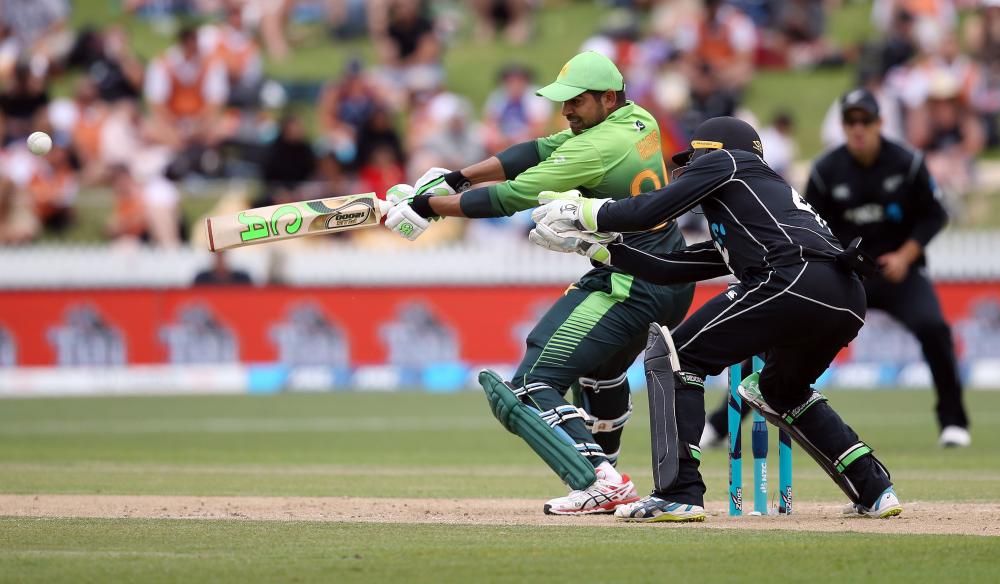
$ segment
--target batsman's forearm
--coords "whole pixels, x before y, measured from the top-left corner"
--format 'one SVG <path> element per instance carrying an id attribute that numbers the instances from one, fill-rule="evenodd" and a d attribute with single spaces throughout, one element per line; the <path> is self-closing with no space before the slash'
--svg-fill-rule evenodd
<path id="1" fill-rule="evenodd" d="M 428 201 L 435 214 L 442 217 L 466 217 L 461 208 L 461 198 L 465 195 L 461 194 L 455 194 L 457 195 L 437 196 L 430 197 Z"/>
<path id="2" fill-rule="evenodd" d="M 505 216 L 505 214 L 495 209 L 490 198 L 489 189 L 480 187 L 455 195 L 427 197 L 427 202 L 434 215 L 445 217 L 487 218 Z"/>

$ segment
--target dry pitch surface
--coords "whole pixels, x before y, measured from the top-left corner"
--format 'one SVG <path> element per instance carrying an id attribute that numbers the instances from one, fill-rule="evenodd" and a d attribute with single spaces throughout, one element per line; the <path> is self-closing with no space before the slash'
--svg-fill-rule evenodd
<path id="1" fill-rule="evenodd" d="M 63 518 L 125 518 L 308 521 L 319 522 L 563 526 L 567 525 L 622 526 L 669 529 L 679 527 L 665 525 L 643 526 L 619 522 L 609 516 L 562 517 L 542 515 L 540 501 L 525 499 L 421 499 L 337 497 L 226 497 L 131 495 L 49 495 L 0 495 L 0 516 Z M 841 503 L 805 502 L 797 504 L 793 515 L 785 517 L 756 517 L 730 518 L 725 511 L 725 502 L 713 501 L 706 504 L 710 514 L 704 523 L 685 524 L 682 528 L 741 529 L 909 534 L 946 534 L 1000 536 L 1000 503 L 907 502 L 903 516 L 883 520 L 840 516 Z"/>

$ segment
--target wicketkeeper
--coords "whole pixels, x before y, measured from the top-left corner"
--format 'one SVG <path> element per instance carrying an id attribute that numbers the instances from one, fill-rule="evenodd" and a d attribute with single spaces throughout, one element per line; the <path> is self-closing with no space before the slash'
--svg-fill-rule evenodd
<path id="1" fill-rule="evenodd" d="M 639 499 L 633 483 L 613 466 L 619 455 L 622 429 L 633 411 L 626 371 L 644 347 L 648 322 L 680 323 L 690 305 L 694 287 L 687 283 L 660 285 L 647 282 L 600 263 L 569 287 L 528 335 L 525 355 L 509 384 L 488 370 L 479 376 L 495 415 L 507 429 L 523 438 L 573 490 L 566 496 L 547 501 L 543 511 L 554 514 L 611 513 L 617 505 Z M 564 65 L 555 82 L 537 91 L 542 96 L 562 104 L 562 113 L 571 127 L 557 134 L 513 146 L 494 157 L 460 170 L 431 169 L 416 182 L 415 191 L 394 187 L 386 197 L 398 201 L 387 216 L 386 226 L 409 239 L 416 239 L 438 215 L 477 218 L 505 216 L 540 205 L 539 191 L 577 189 L 586 197 L 623 198 L 660 188 L 667 183 L 657 122 L 646 110 L 625 99 L 623 76 L 609 59 L 595 52 L 583 52 Z M 675 222 L 666 222 L 648 231 L 624 236 L 632 247 L 650 253 L 667 253 L 685 246 Z M 578 389 L 575 407 L 563 397 L 571 386 Z M 502 180 L 493 186 L 474 188 L 476 184 Z"/>
<path id="2" fill-rule="evenodd" d="M 760 138 L 751 126 L 732 117 L 710 118 L 695 131 L 690 149 L 673 157 L 684 172 L 665 188 L 621 201 L 582 199 L 574 193 L 552 194 L 564 198 L 533 211 L 537 224 L 530 239 L 550 249 L 572 250 L 624 270 L 650 282 L 665 284 L 707 279 L 733 273 L 739 282 L 700 308 L 670 334 L 667 328 L 652 324 L 645 359 L 650 402 L 655 490 L 640 501 L 618 507 L 614 515 L 632 521 L 702 521 L 705 486 L 699 471 L 699 441 L 704 423 L 704 378 L 755 355 L 765 354 L 765 368 L 742 381 L 740 392 L 745 400 L 785 431 L 808 452 L 851 499 L 850 513 L 878 517 L 897 515 L 902 509 L 884 466 L 811 385 L 862 326 L 867 304 L 859 274 L 874 273 L 874 263 L 853 243 L 845 249 L 816 212 L 786 182 L 763 162 Z M 699 204 L 709 224 L 713 240 L 671 253 L 649 253 L 618 239 L 606 244 L 610 232 L 636 233 L 678 216 Z"/>

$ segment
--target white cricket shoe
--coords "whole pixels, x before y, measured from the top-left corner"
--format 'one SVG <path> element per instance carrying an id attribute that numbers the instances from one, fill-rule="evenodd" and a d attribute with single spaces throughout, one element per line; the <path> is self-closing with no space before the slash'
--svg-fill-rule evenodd
<path id="1" fill-rule="evenodd" d="M 571 491 L 568 495 L 552 499 L 545 503 L 543 508 L 544 514 L 553 515 L 612 514 L 619 505 L 630 503 L 639 499 L 635 486 L 628 476 L 623 474 L 620 482 L 599 478 L 587 489 Z"/>
<path id="2" fill-rule="evenodd" d="M 962 426 L 950 425 L 943 428 L 939 438 L 939 445 L 946 448 L 959 447 L 967 447 L 971 445 L 971 436 L 968 430 Z"/>
<path id="3" fill-rule="evenodd" d="M 653 495 L 649 495 L 635 502 L 619 506 L 615 511 L 615 517 L 623 521 L 642 522 L 703 522 L 706 516 L 704 508 L 698 505 L 672 502 L 660 498 Z"/>
<path id="4" fill-rule="evenodd" d="M 857 515 L 874 518 L 886 518 L 902 514 L 903 508 L 899 500 L 892 487 L 890 486 L 880 495 L 873 507 L 869 508 L 859 504 L 849 504 L 843 510 L 843 515 Z"/>
<path id="5" fill-rule="evenodd" d="M 727 437 L 726 435 L 720 435 L 710 423 L 706 423 L 700 440 L 699 447 L 703 450 L 717 448 L 721 448 L 725 446 Z"/>

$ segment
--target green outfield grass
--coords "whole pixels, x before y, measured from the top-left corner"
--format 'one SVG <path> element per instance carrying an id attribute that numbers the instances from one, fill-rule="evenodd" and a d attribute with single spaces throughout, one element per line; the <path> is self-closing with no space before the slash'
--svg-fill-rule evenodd
<path id="1" fill-rule="evenodd" d="M 643 527 L 516 527 L 185 520 L 0 518 L 0 581 L 277 581 L 447 581 L 565 579 L 593 574 L 598 556 L 613 559 L 615 579 L 646 581 L 685 574 L 723 581 L 780 569 L 783 579 L 888 577 L 918 581 L 946 573 L 952 581 L 983 579 L 1000 551 L 1000 538 L 953 536 L 769 532 Z M 0 402 L 0 494 L 107 494 L 527 498 L 544 499 L 562 493 L 562 487 L 522 444 L 498 427 L 479 392 L 441 395 L 407 393 L 339 393 L 306 395 L 9 400 Z M 969 392 L 968 399 L 975 426 L 972 448 L 947 452 L 937 448 L 929 390 L 870 392 L 830 391 L 831 402 L 888 464 L 903 500 L 1000 502 L 1000 392 Z M 637 394 L 636 413 L 627 430 L 623 468 L 633 474 L 641 492 L 649 489 L 647 415 L 643 394 Z M 843 497 L 802 451 L 796 451 L 795 486 L 797 501 L 831 501 Z M 709 451 L 702 459 L 712 501 L 725 499 L 726 461 L 723 451 Z M 883 547 L 876 567 L 863 559 Z M 723 396 L 711 391 L 706 400 L 714 406 Z M 746 567 L 734 568 L 726 559 L 734 556 Z M 613 552 L 600 546 L 600 541 L 615 541 Z"/>
<path id="2" fill-rule="evenodd" d="M 0 520 L 0 582 L 32 578 L 47 582 L 249 582 L 560 582 L 583 581 L 630 582 L 666 582 L 689 578 L 698 583 L 779 579 L 783 582 L 849 581 L 921 582 L 946 573 L 949 582 L 980 581 L 995 569 L 998 546 L 993 539 L 970 537 L 909 536 L 892 538 L 874 535 L 741 532 L 736 539 L 732 532 L 626 526 L 614 528 L 538 528 L 458 526 L 119 520 Z"/>
<path id="3" fill-rule="evenodd" d="M 484 399 L 477 391 L 444 396 L 405 392 L 390 394 L 347 393 L 267 396 L 67 399 L 3 401 L 0 414 L 0 493 L 65 493 L 412 496 L 425 497 L 548 497 L 562 487 L 516 438 L 502 430 L 489 413 Z M 910 499 L 1000 501 L 1000 392 L 968 392 L 976 442 L 970 449 L 946 451 L 937 448 L 930 391 L 831 392 L 831 402 L 893 471 L 901 495 Z M 648 467 L 648 421 L 643 394 L 636 394 L 636 412 L 626 431 L 622 465 L 644 491 L 651 485 Z M 796 495 L 801 500 L 832 500 L 839 496 L 836 486 L 801 452 L 795 459 Z M 703 464 L 711 498 L 725 499 L 727 470 L 725 450 L 706 451 Z M 721 402 L 721 392 L 708 392 L 709 407 Z"/>
<path id="4" fill-rule="evenodd" d="M 953 536 L 738 531 L 635 526 L 610 527 L 480 526 L 185 520 L 0 518 L 0 581 L 293 581 L 521 581 L 592 576 L 598 556 L 613 559 L 615 579 L 644 582 L 688 574 L 714 581 L 739 580 L 750 574 L 781 573 L 786 580 L 861 578 L 920 581 L 947 574 L 950 581 L 982 579 L 995 564 L 1000 538 Z M 524 446 L 497 426 L 478 391 L 453 395 L 336 393 L 303 395 L 12 400 L 0 402 L 0 494 L 108 494 L 528 498 L 544 499 L 562 493 L 562 487 Z M 976 441 L 969 450 L 943 451 L 936 447 L 930 391 L 830 392 L 831 402 L 891 467 L 899 494 L 907 500 L 1000 502 L 1000 392 L 969 392 Z M 647 415 L 643 394 L 637 394 L 636 414 L 627 431 L 623 467 L 634 475 L 641 492 L 649 489 Z M 828 501 L 843 498 L 812 461 L 796 450 L 795 487 L 798 501 Z M 725 499 L 726 453 L 712 450 L 703 459 L 711 501 Z M 872 566 L 868 559 L 875 549 L 887 549 Z M 709 392 L 708 404 L 719 403 L 721 392 Z M 736 568 L 725 558 L 739 558 Z M 600 547 L 613 540 L 613 550 Z"/>

